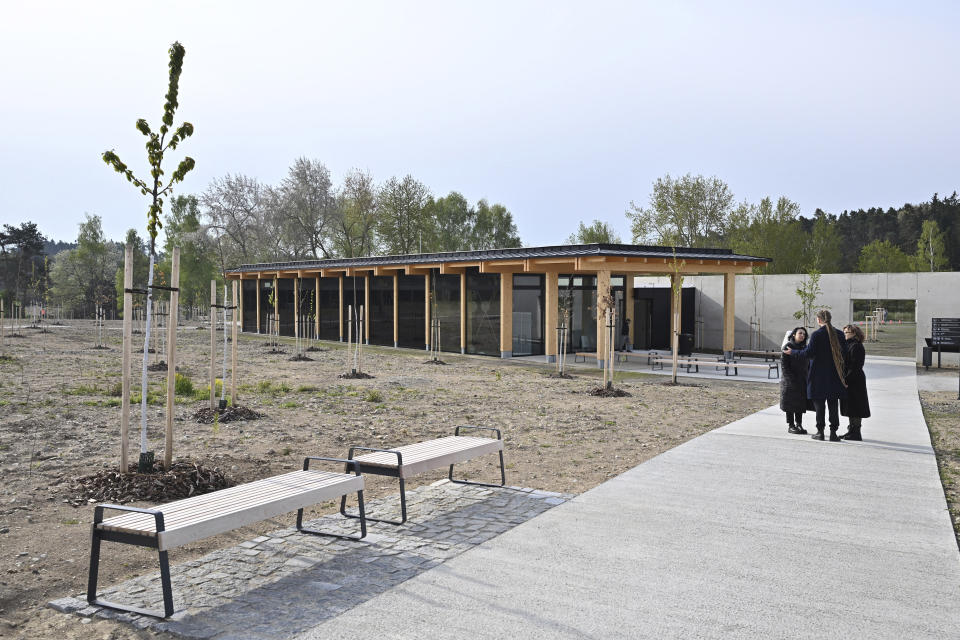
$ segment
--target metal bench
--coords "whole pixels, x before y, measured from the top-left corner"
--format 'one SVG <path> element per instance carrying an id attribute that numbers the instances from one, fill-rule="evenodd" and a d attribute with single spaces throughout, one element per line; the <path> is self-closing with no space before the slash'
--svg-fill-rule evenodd
<path id="1" fill-rule="evenodd" d="M 405 491 L 405 480 L 417 474 L 449 466 L 448 478 L 453 483 L 495 487 L 502 487 L 506 484 L 503 451 L 503 441 L 500 429 L 478 426 L 464 425 L 455 427 L 455 435 L 389 449 L 355 446 L 349 449 L 348 458 L 357 472 L 398 478 L 400 489 L 401 520 L 397 521 L 367 517 L 367 520 L 397 525 L 405 523 L 407 519 Z M 501 484 L 492 484 L 454 479 L 454 465 L 490 453 L 499 453 Z M 461 430 L 488 430 L 496 434 L 496 438 L 490 438 L 460 435 Z M 358 517 L 346 511 L 346 496 L 341 499 L 341 514 L 347 517 Z M 354 454 L 359 451 L 371 452 L 354 458 Z"/>
<path id="2" fill-rule="evenodd" d="M 354 474 L 309 470 L 310 461 L 325 461 L 345 463 L 349 471 L 354 462 L 337 458 L 309 457 L 304 460 L 303 470 L 280 475 L 172 502 L 149 509 L 103 503 L 95 508 L 93 525 L 87 599 L 90 604 L 130 612 L 163 618 L 169 617 L 174 611 L 167 551 L 186 544 L 297 510 L 296 528 L 299 532 L 356 540 L 366 537 L 366 522 L 363 499 L 364 480 L 355 469 Z M 98 599 L 96 595 L 101 541 L 117 542 L 158 549 L 164 607 L 163 612 L 143 609 Z M 347 536 L 302 528 L 303 508 L 357 492 L 360 527 L 360 536 Z M 104 520 L 103 514 L 107 509 L 127 512 Z"/>

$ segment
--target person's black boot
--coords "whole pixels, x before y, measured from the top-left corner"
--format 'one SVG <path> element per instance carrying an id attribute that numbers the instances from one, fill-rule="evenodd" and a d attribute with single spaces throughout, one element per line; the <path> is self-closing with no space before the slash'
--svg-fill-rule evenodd
<path id="1" fill-rule="evenodd" d="M 837 427 L 831 427 L 830 430 L 829 442 L 841 442 L 841 438 L 837 436 Z"/>
<path id="2" fill-rule="evenodd" d="M 818 427 L 816 432 L 811 436 L 812 439 L 821 441 L 825 441 L 824 434 L 824 430 L 822 427 Z"/>
<path id="3" fill-rule="evenodd" d="M 788 418 L 788 434 L 799 434 L 803 432 L 796 427 L 793 421 Z"/>
<path id="4" fill-rule="evenodd" d="M 856 426 L 850 425 L 847 432 L 840 437 L 844 440 L 855 441 L 862 441 L 862 437 L 860 433 L 860 427 Z"/>
<path id="5" fill-rule="evenodd" d="M 798 414 L 796 418 L 796 423 L 797 433 L 805 435 L 809 432 L 803 428 L 801 418 L 802 414 Z"/>

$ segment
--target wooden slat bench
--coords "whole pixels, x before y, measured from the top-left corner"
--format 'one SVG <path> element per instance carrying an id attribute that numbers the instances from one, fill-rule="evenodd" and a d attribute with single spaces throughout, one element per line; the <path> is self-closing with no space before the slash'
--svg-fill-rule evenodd
<path id="1" fill-rule="evenodd" d="M 366 521 L 363 499 L 364 480 L 358 471 L 354 470 L 354 475 L 308 469 L 311 461 L 343 462 L 349 471 L 354 465 L 353 461 L 336 458 L 309 457 L 304 460 L 303 470 L 280 475 L 172 502 L 148 509 L 102 503 L 95 508 L 92 537 L 87 599 L 90 604 L 157 617 L 168 617 L 174 613 L 168 558 L 168 551 L 176 547 L 297 510 L 296 528 L 299 532 L 356 540 L 366 536 Z M 163 613 L 96 599 L 101 541 L 117 542 L 158 549 L 164 608 Z M 357 538 L 302 528 L 303 508 L 355 492 L 357 496 L 361 532 Z M 118 510 L 126 513 L 107 519 L 103 518 L 104 510 Z"/>
<path id="2" fill-rule="evenodd" d="M 500 487 L 506 485 L 502 435 L 499 429 L 468 425 L 462 425 L 455 428 L 455 435 L 388 449 L 354 446 L 349 449 L 348 457 L 357 472 L 398 478 L 400 487 L 401 521 L 367 518 L 367 520 L 399 525 L 407 521 L 405 490 L 405 480 L 417 474 L 449 466 L 448 478 L 453 483 Z M 454 465 L 490 453 L 499 453 L 501 480 L 500 485 L 454 479 L 453 475 Z M 460 435 L 462 430 L 482 430 L 495 432 L 496 438 Z M 341 514 L 348 517 L 358 517 L 346 511 L 346 496 L 341 498 Z M 357 451 L 368 453 L 355 457 Z"/>
<path id="3" fill-rule="evenodd" d="M 780 358 L 781 352 L 772 350 L 746 350 L 743 349 L 739 350 L 733 350 L 732 355 L 733 359 L 741 359 L 745 356 L 752 357 L 759 357 L 766 361 L 772 361 Z"/>

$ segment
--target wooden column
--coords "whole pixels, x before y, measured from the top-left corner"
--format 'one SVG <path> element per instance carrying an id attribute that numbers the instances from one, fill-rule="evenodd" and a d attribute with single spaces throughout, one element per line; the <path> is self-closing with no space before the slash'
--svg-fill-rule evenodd
<path id="1" fill-rule="evenodd" d="M 344 284 L 343 275 L 338 276 L 339 290 L 339 306 L 338 304 L 339 312 L 339 341 L 344 342 Z"/>
<path id="2" fill-rule="evenodd" d="M 425 288 L 425 350 L 429 351 L 431 346 L 430 342 L 431 310 L 431 298 L 430 275 L 429 272 L 424 276 Z"/>
<path id="3" fill-rule="evenodd" d="M 624 306 L 625 315 L 624 320 L 629 320 L 629 333 L 627 337 L 627 341 L 630 345 L 634 344 L 635 317 L 634 290 L 634 274 L 628 272 L 624 277 L 625 287 Z"/>
<path id="4" fill-rule="evenodd" d="M 602 298 L 610 294 L 611 284 L 610 285 L 611 273 L 609 270 L 602 270 L 597 272 L 597 303 L 595 312 L 596 314 L 596 358 L 598 367 L 602 368 L 604 360 L 603 355 L 605 353 L 606 341 L 606 334 L 607 330 L 606 325 L 605 312 L 602 308 Z"/>
<path id="5" fill-rule="evenodd" d="M 364 337 L 365 343 L 369 345 L 370 337 L 370 292 L 371 278 L 369 274 L 364 276 L 364 290 L 365 294 L 364 299 Z"/>
<path id="6" fill-rule="evenodd" d="M 238 290 L 235 298 L 238 300 L 236 312 L 240 323 L 239 331 L 241 332 L 245 331 L 244 322 L 243 290 L 242 273 L 237 283 Z"/>
<path id="7" fill-rule="evenodd" d="M 736 274 L 727 272 L 724 276 L 724 312 L 722 348 L 724 352 L 732 351 L 735 347 L 735 280 Z"/>
<path id="8" fill-rule="evenodd" d="M 179 280 L 179 271 L 180 251 L 179 247 L 174 247 L 172 255 L 170 305 L 168 313 L 167 333 L 167 384 L 164 469 L 169 470 L 172 465 L 173 437 L 173 422 L 175 402 L 176 351 L 176 337 L 178 316 Z"/>
<path id="9" fill-rule="evenodd" d="M 294 281 L 294 338 L 300 338 L 299 313 L 299 298 L 300 278 L 295 276 Z"/>
<path id="10" fill-rule="evenodd" d="M 320 276 L 318 275 L 315 279 L 315 288 L 313 300 L 313 307 L 315 322 L 315 338 L 319 341 L 320 325 L 319 303 L 320 281 Z"/>
<path id="11" fill-rule="evenodd" d="M 238 355 L 238 324 L 236 321 L 236 316 L 234 316 L 234 321 L 232 325 L 231 374 L 231 402 L 233 406 L 237 406 L 238 402 L 237 393 L 237 377 Z M 236 301 L 238 297 L 238 289 L 242 292 L 242 287 L 238 281 L 233 280 L 233 300 Z M 233 310 L 235 314 L 238 310 L 242 311 L 242 305 Z M 242 323 L 242 312 L 240 317 Z M 242 300 L 242 293 L 239 298 Z"/>
<path id="12" fill-rule="evenodd" d="M 500 340 L 501 358 L 512 358 L 512 340 L 513 336 L 512 313 L 513 283 L 513 273 L 501 273 L 500 300 Z"/>
<path id="13" fill-rule="evenodd" d="M 124 275 L 123 330 L 122 355 L 121 443 L 121 473 L 127 473 L 129 465 L 128 459 L 130 411 L 130 373 L 132 342 L 133 301 L 131 290 L 133 286 L 133 246 L 128 244 L 125 249 Z"/>
<path id="14" fill-rule="evenodd" d="M 211 280 L 210 287 L 210 311 L 209 315 L 210 323 L 210 362 L 209 373 L 210 395 L 210 406 L 211 410 L 217 409 L 215 382 L 216 378 L 215 373 L 215 361 L 216 349 L 215 338 L 216 310 L 215 306 L 217 302 L 216 280 Z"/>
<path id="15" fill-rule="evenodd" d="M 394 347 L 398 348 L 399 336 L 399 275 L 396 271 L 393 276 L 393 306 L 392 310 L 393 314 L 393 335 Z"/>
<path id="16" fill-rule="evenodd" d="M 274 315 L 274 325 L 275 323 L 274 331 L 277 338 L 277 343 L 279 344 L 280 319 L 279 314 L 279 276 L 275 276 L 273 280 Z"/>
<path id="17" fill-rule="evenodd" d="M 549 271 L 545 274 L 544 317 L 544 328 L 545 360 L 550 363 L 555 362 L 558 354 L 557 342 L 559 318 L 558 278 L 559 273 L 555 271 Z"/>
<path id="18" fill-rule="evenodd" d="M 466 280 L 467 278 L 465 270 L 460 275 L 460 332 L 461 354 L 465 354 L 467 345 L 467 291 Z"/>
<path id="19" fill-rule="evenodd" d="M 256 288 L 256 332 L 258 335 L 261 331 L 261 282 L 259 273 L 257 277 Z"/>
<path id="20" fill-rule="evenodd" d="M 682 289 L 677 292 L 677 287 L 682 287 L 679 274 L 675 273 L 670 273 L 671 295 L 671 333 L 670 340 L 672 355 L 672 378 L 674 382 L 676 381 L 678 364 L 677 361 L 679 346 L 679 335 L 682 325 Z"/>

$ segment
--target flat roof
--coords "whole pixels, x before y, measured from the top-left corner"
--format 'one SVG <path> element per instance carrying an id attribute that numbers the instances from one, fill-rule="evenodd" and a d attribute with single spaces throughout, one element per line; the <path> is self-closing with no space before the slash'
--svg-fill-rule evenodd
<path id="1" fill-rule="evenodd" d="M 436 265 L 455 263 L 486 263 L 498 261 L 534 261 L 546 259 L 568 259 L 572 263 L 578 258 L 620 258 L 620 264 L 638 267 L 652 259 L 659 263 L 672 262 L 674 257 L 685 262 L 697 261 L 698 265 L 734 265 L 749 268 L 771 262 L 771 258 L 735 254 L 731 249 L 713 248 L 694 248 L 616 244 L 584 244 L 449 252 L 307 260 L 246 264 L 227 270 L 228 274 L 241 274 L 249 272 L 278 272 L 285 271 L 355 269 L 395 266 L 395 267 Z M 585 270 L 577 261 L 575 270 Z M 684 272 L 694 271 L 685 267 Z"/>

